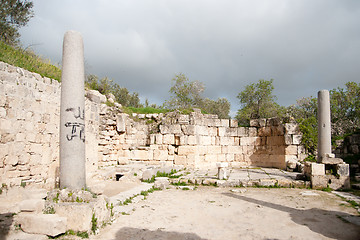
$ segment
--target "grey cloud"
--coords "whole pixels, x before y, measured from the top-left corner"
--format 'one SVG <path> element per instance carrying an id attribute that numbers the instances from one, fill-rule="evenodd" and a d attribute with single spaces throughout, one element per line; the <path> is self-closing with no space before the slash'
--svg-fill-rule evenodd
<path id="1" fill-rule="evenodd" d="M 147 98 L 152 102 L 161 103 L 168 97 L 171 80 L 176 73 L 183 72 L 192 80 L 202 81 L 206 87 L 205 95 L 211 98 L 226 97 L 231 101 L 233 113 L 239 108 L 236 96 L 245 86 L 258 80 L 274 78 L 275 92 L 281 105 L 295 104 L 297 98 L 315 95 L 319 89 L 330 89 L 343 86 L 346 81 L 359 81 L 358 57 L 360 52 L 360 5 L 358 0 L 350 1 L 321 0 L 289 1 L 285 0 L 269 1 L 265 0 L 251 1 L 228 0 L 224 1 L 207 0 L 199 1 L 131 1 L 59 0 L 55 1 L 35 0 L 35 17 L 26 28 L 22 30 L 22 44 L 43 43 L 34 47 L 40 54 L 50 57 L 55 63 L 61 61 L 61 45 L 63 35 L 66 30 L 73 29 L 80 31 L 83 35 L 85 44 L 85 56 L 89 72 L 114 79 L 120 85 L 126 87 L 130 90 L 139 92 L 143 99 Z"/>

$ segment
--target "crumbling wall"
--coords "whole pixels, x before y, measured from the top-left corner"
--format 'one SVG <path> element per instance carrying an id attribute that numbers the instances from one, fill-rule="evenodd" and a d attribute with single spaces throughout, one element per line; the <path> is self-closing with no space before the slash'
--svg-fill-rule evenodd
<path id="1" fill-rule="evenodd" d="M 55 186 L 59 173 L 59 147 L 60 99 L 61 85 L 58 81 L 43 77 L 38 74 L 0 62 L 0 175 L 0 184 L 5 184 L 8 186 L 37 183 L 52 188 Z M 86 123 L 86 146 L 87 150 L 86 155 L 87 163 L 86 167 L 91 171 L 97 168 L 97 156 L 99 116 L 98 111 L 100 104 L 86 99 L 86 109 L 85 113 Z"/>
<path id="2" fill-rule="evenodd" d="M 239 127 L 235 119 L 218 119 L 217 115 L 202 114 L 198 111 L 186 115 L 175 112 L 163 114 L 135 114 L 129 115 L 121 111 L 121 107 L 110 98 L 106 98 L 94 89 L 86 92 L 85 111 L 86 174 L 89 178 L 97 171 L 98 167 L 125 164 L 132 162 L 143 162 L 148 164 L 179 165 L 195 168 L 208 168 L 215 167 L 216 162 L 228 162 L 230 166 L 235 167 L 252 165 L 256 166 L 286 168 L 294 169 L 298 161 L 305 157 L 303 148 L 300 144 L 301 136 L 298 127 L 295 123 L 288 123 L 282 124 L 278 119 L 265 119 L 253 120 L 250 127 Z M 59 174 L 59 152 L 60 94 L 61 84 L 56 81 L 7 64 L 0 61 L 0 183 L 8 186 L 35 183 L 51 188 L 55 187 Z"/>
<path id="3" fill-rule="evenodd" d="M 232 167 L 249 166 L 274 167 L 284 169 L 288 168 L 292 169 L 296 168 L 298 161 L 305 159 L 304 149 L 301 145 L 301 135 L 297 124 L 293 123 L 282 124 L 278 119 L 260 119 L 251 121 L 250 127 L 239 127 L 237 121 L 232 119 L 218 119 L 217 115 L 202 114 L 199 110 L 188 115 L 184 115 L 177 112 L 162 114 L 134 114 L 130 116 L 124 113 L 116 114 L 109 109 L 101 115 L 102 123 L 100 134 L 99 161 L 101 166 L 124 164 L 131 162 L 144 162 L 150 164 L 170 165 L 174 164 L 194 168 L 210 168 L 215 167 L 217 162 L 228 162 Z"/>

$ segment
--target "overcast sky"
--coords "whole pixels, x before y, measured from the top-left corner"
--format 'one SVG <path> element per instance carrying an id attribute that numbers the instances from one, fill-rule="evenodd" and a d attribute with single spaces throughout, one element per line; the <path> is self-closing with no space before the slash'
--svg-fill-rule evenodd
<path id="1" fill-rule="evenodd" d="M 226 97 L 231 103 L 232 116 L 241 107 L 236 96 L 247 85 L 262 79 L 269 80 L 273 78 L 278 104 L 286 106 L 293 104 L 301 97 L 316 96 L 318 90 L 342 87 L 349 81 L 360 82 L 360 0 L 354 0 L 226 0 L 101 0 L 34 0 L 35 17 L 31 19 L 27 27 L 21 28 L 21 41 L 24 47 L 31 45 L 36 52 L 54 63 L 61 63 L 63 34 L 68 30 L 74 30 L 82 32 L 85 48 L 86 71 L 101 78 L 107 76 L 123 87 L 139 93 L 142 100 L 148 99 L 150 103 L 162 104 L 168 98 L 172 78 L 178 73 L 184 73 L 191 81 L 198 80 L 205 84 L 204 96 L 215 100 L 219 97 Z"/>

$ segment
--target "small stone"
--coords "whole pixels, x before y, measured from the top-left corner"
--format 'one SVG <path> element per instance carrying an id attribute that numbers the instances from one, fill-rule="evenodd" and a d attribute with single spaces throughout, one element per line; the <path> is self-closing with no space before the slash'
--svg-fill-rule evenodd
<path id="1" fill-rule="evenodd" d="M 301 192 L 300 195 L 305 196 L 318 196 L 320 195 L 311 191 L 303 191 L 305 192 Z"/>
<path id="2" fill-rule="evenodd" d="M 244 188 L 240 188 L 242 189 L 232 189 L 229 191 L 236 193 L 244 193 L 248 190 Z"/>

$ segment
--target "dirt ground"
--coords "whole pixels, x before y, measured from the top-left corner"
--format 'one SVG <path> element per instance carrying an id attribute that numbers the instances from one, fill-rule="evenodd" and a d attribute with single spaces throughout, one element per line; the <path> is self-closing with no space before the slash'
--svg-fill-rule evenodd
<path id="1" fill-rule="evenodd" d="M 202 187 L 195 190 L 189 190 L 169 189 L 152 193 L 144 200 L 133 205 L 133 212 L 129 215 L 122 215 L 114 223 L 103 228 L 98 235 L 93 235 L 91 239 L 143 239 L 148 240 L 157 239 L 192 239 L 196 240 L 205 239 L 319 239 L 360 239 L 360 226 L 351 222 L 360 220 L 358 212 L 348 204 L 333 194 L 319 191 L 303 189 L 290 189 L 236 188 L 232 189 L 226 188 Z"/>

